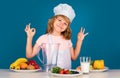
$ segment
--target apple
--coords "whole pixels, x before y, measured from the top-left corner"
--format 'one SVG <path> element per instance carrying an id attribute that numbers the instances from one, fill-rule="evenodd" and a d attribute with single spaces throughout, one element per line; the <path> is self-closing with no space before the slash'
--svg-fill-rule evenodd
<path id="1" fill-rule="evenodd" d="M 30 65 L 35 65 L 36 63 L 36 61 L 34 60 L 29 60 L 28 63 Z"/>
<path id="2" fill-rule="evenodd" d="M 35 69 L 39 69 L 41 67 L 37 64 L 34 65 Z"/>

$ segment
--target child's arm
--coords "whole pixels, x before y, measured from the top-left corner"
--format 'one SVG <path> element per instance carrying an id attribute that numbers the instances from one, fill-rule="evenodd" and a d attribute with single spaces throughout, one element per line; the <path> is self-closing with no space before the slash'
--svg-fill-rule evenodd
<path id="1" fill-rule="evenodd" d="M 76 60 L 80 52 L 83 40 L 86 35 L 88 35 L 88 33 L 84 34 L 85 30 L 86 29 L 81 28 L 80 32 L 78 33 L 76 45 L 74 49 L 72 48 L 70 49 L 71 53 L 71 56 L 72 60 Z"/>
<path id="2" fill-rule="evenodd" d="M 31 57 L 35 56 L 35 53 L 37 52 L 33 52 L 32 42 L 33 36 L 34 36 L 36 31 L 35 28 L 30 28 L 30 24 L 28 24 L 25 29 L 25 31 L 27 35 L 26 50 L 26 57 L 29 58 L 33 58 Z M 37 46 L 37 44 L 34 45 Z"/>

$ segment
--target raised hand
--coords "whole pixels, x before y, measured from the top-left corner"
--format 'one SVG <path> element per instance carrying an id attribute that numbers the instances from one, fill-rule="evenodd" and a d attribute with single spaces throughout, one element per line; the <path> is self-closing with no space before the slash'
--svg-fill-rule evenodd
<path id="1" fill-rule="evenodd" d="M 85 33 L 85 28 L 82 28 L 81 26 L 80 32 L 79 32 L 77 37 L 79 41 L 80 40 L 83 40 L 85 36 L 89 35 L 87 34 L 89 33 Z"/>
<path id="2" fill-rule="evenodd" d="M 28 37 L 33 37 L 35 35 L 36 31 L 36 29 L 34 28 L 30 28 L 30 23 L 27 25 L 26 26 L 25 31 Z"/>

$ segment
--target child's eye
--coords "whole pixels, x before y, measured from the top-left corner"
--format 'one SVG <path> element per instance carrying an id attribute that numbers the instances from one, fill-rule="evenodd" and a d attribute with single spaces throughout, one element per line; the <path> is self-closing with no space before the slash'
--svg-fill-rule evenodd
<path id="1" fill-rule="evenodd" d="M 69 25 L 66 23 L 64 23 L 64 25 Z"/>
<path id="2" fill-rule="evenodd" d="M 59 18 L 58 21 L 61 21 Z"/>

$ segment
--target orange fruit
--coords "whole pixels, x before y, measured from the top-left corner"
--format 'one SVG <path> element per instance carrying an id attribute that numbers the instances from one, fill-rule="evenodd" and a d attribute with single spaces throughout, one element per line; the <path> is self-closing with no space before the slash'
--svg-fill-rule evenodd
<path id="1" fill-rule="evenodd" d="M 24 62 L 22 63 L 20 63 L 20 68 L 22 69 L 26 69 L 28 66 L 28 64 Z"/>

